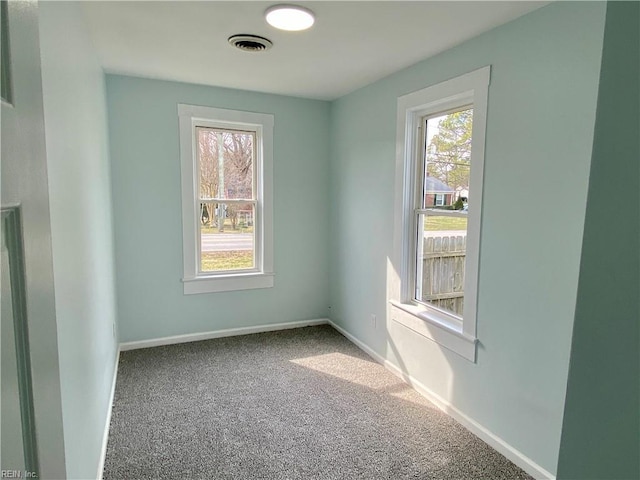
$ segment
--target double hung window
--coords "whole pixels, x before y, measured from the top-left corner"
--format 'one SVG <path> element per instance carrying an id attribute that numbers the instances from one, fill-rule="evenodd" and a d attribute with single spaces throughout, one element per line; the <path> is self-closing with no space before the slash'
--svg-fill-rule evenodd
<path id="1" fill-rule="evenodd" d="M 470 73 L 401 97 L 398 101 L 398 147 L 397 170 L 395 258 L 397 277 L 390 280 L 389 287 L 391 318 L 475 362 L 476 344 L 477 298 L 486 112 L 490 68 L 486 67 Z"/>
<path id="2" fill-rule="evenodd" d="M 183 214 L 184 294 L 257 288 L 273 287 L 272 164 L 272 151 L 273 119 L 272 115 L 185 105 L 179 105 L 182 170 Z"/>

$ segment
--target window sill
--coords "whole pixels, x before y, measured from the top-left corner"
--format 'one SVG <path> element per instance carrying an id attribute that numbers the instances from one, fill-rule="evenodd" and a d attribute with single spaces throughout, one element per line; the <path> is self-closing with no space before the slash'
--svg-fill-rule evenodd
<path id="1" fill-rule="evenodd" d="M 185 295 L 231 291 L 268 288 L 274 287 L 274 273 L 251 273 L 233 274 L 221 276 L 202 276 L 182 279 Z"/>
<path id="2" fill-rule="evenodd" d="M 446 319 L 444 315 L 439 315 L 435 312 L 420 306 L 399 302 L 394 300 L 390 300 L 391 308 L 391 319 L 419 334 L 460 355 L 468 360 L 475 363 L 477 338 L 464 333 L 461 325 L 456 325 Z"/>

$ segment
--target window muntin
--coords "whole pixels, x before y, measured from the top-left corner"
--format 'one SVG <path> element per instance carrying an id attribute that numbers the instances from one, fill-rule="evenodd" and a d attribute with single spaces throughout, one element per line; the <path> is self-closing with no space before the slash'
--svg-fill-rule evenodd
<path id="1" fill-rule="evenodd" d="M 178 108 L 180 132 L 180 147 L 182 178 L 182 198 L 184 293 L 190 294 L 273 287 L 273 115 L 180 104 Z"/>

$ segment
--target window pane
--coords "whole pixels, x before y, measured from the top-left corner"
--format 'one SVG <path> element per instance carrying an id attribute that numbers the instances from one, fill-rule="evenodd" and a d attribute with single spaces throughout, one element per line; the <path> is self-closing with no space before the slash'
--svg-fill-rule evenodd
<path id="1" fill-rule="evenodd" d="M 254 199 L 254 178 L 253 173 L 255 136 L 254 132 L 234 132 L 209 128 L 199 127 L 197 130 L 200 177 L 200 197 L 206 199 Z"/>
<path id="2" fill-rule="evenodd" d="M 429 214 L 420 214 L 418 218 L 419 231 L 418 236 L 416 266 L 416 300 L 429 304 L 440 309 L 459 316 L 463 314 L 466 243 L 467 231 L 467 211 L 469 195 L 471 148 L 473 109 L 468 108 L 463 110 L 426 119 L 426 126 L 423 193 L 419 207 L 430 210 Z"/>
<path id="3" fill-rule="evenodd" d="M 224 148 L 224 198 L 233 199 L 253 199 L 253 183 L 254 133 L 227 133 L 223 134 Z"/>
<path id="4" fill-rule="evenodd" d="M 418 214 L 417 266 L 416 271 L 416 300 L 433 306 L 459 316 L 463 314 L 467 224 L 466 212 L 460 212 L 452 216 Z"/>
<path id="5" fill-rule="evenodd" d="M 438 207 L 462 209 L 466 203 L 469 196 L 470 168 L 473 108 L 427 119 L 426 126 L 426 149 L 424 171 L 425 173 L 422 208 Z"/>
<path id="6" fill-rule="evenodd" d="M 206 202 L 201 204 L 201 223 L 200 227 L 201 247 L 200 268 L 202 272 L 211 272 L 253 269 L 255 265 L 254 204 L 248 203 L 212 203 Z"/>

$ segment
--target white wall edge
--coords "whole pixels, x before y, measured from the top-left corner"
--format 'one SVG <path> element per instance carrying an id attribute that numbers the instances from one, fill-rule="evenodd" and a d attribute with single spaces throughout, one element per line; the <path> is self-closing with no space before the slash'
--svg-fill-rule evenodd
<path id="1" fill-rule="evenodd" d="M 114 399 L 120 353 L 120 349 L 118 346 L 116 354 L 111 390 L 109 398 L 108 408 L 102 440 L 102 445 L 96 477 L 97 480 L 102 480 L 106 456 L 110 425 Z"/>
<path id="2" fill-rule="evenodd" d="M 120 351 L 124 351 L 137 349 L 191 342 L 233 336 L 244 335 L 274 331 L 292 329 L 327 324 L 331 323 L 328 318 L 314 319 L 290 322 L 228 329 L 199 333 L 172 336 L 146 340 L 120 343 Z"/>
<path id="3" fill-rule="evenodd" d="M 462 412 L 407 373 L 380 355 L 374 350 L 347 331 L 328 319 L 329 324 L 353 343 L 387 369 L 407 383 L 441 410 L 456 420 L 468 430 L 536 479 L 555 480 L 555 476 L 486 428 Z"/>

